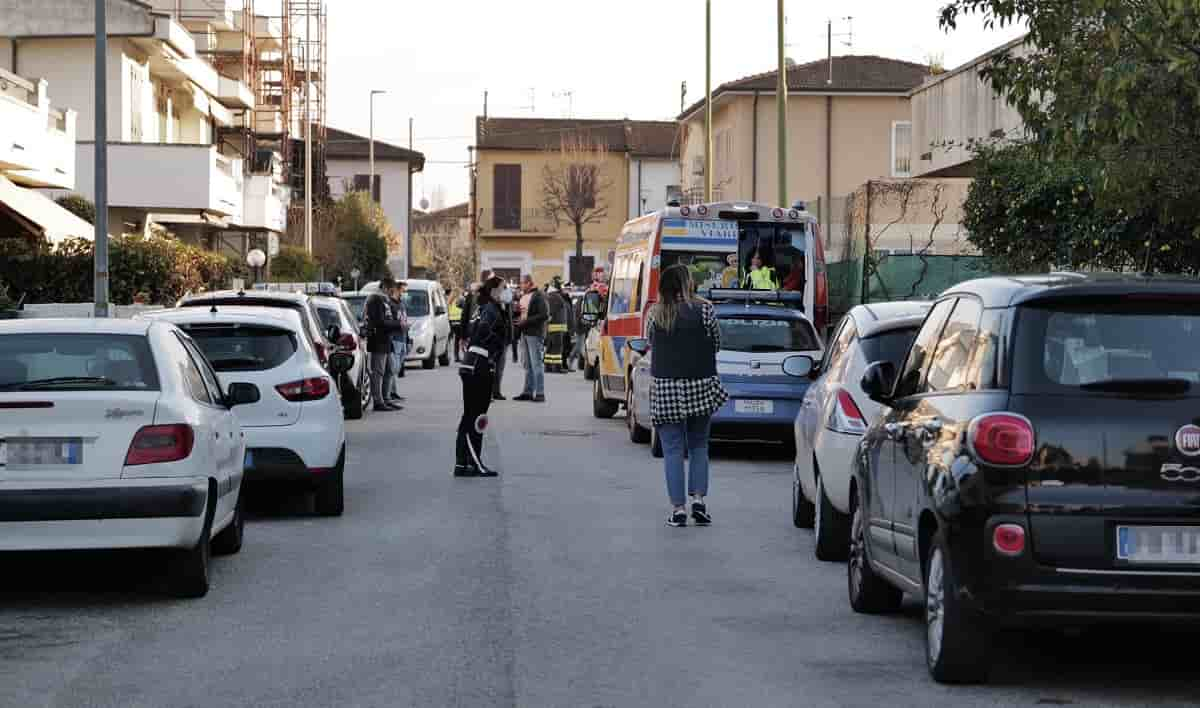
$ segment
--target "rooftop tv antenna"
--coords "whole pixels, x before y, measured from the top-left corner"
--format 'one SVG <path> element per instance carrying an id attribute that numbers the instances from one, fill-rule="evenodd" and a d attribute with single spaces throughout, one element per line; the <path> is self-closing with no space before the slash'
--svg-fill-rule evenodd
<path id="1" fill-rule="evenodd" d="M 569 118 L 573 117 L 573 99 L 574 91 L 572 90 L 564 89 L 553 93 L 553 97 L 560 99 L 565 98 L 567 102 L 567 109 L 564 117 Z"/>
<path id="2" fill-rule="evenodd" d="M 520 107 L 520 110 L 527 110 L 532 113 L 536 113 L 535 88 L 531 88 L 528 90 L 529 94 L 529 105 Z"/>

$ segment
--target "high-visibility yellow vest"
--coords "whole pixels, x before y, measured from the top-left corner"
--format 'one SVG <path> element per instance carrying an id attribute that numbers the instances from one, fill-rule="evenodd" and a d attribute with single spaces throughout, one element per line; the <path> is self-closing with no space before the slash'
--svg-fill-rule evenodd
<path id="1" fill-rule="evenodd" d="M 462 318 L 462 308 L 458 306 L 457 301 L 450 303 L 449 310 L 449 320 L 452 322 L 459 322 Z"/>
<path id="2" fill-rule="evenodd" d="M 773 268 L 765 267 L 760 268 L 749 272 L 747 276 L 747 283 L 751 289 L 757 289 L 772 290 L 777 289 L 777 285 Z"/>

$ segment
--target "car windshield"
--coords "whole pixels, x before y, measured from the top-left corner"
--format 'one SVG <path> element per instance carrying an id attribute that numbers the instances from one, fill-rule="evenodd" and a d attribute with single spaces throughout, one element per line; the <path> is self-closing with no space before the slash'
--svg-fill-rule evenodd
<path id="1" fill-rule="evenodd" d="M 366 296 L 355 296 L 353 297 L 345 297 L 344 299 L 351 310 L 355 318 L 360 321 L 364 318 Z"/>
<path id="2" fill-rule="evenodd" d="M 688 267 L 698 290 L 706 290 L 716 287 L 734 287 L 737 283 L 737 275 L 736 264 L 732 265 L 728 262 L 735 255 L 730 252 L 692 252 L 664 251 L 661 255 L 661 266 L 663 270 L 672 265 L 682 264 Z"/>
<path id="3" fill-rule="evenodd" d="M 721 317 L 719 323 L 721 334 L 721 347 L 722 351 L 747 352 L 765 352 L 810 351 L 819 349 L 815 333 L 811 325 L 806 320 L 747 316 Z"/>
<path id="4" fill-rule="evenodd" d="M 341 328 L 341 320 L 338 312 L 334 307 L 318 306 L 316 310 L 320 319 L 323 331 L 327 331 L 331 327 L 336 327 Z"/>
<path id="5" fill-rule="evenodd" d="M 1018 321 L 1018 344 L 1020 355 L 1015 374 L 1022 387 L 1043 385 L 1075 387 L 1086 390 L 1120 390 L 1124 387 L 1145 388 L 1156 383 L 1170 386 L 1171 392 L 1200 392 L 1200 360 L 1194 354 L 1200 346 L 1200 303 L 1164 302 L 1149 303 L 1109 302 L 1058 304 L 1023 309 Z"/>
<path id="6" fill-rule="evenodd" d="M 430 303 L 428 293 L 424 291 L 412 290 L 405 291 L 404 300 L 408 317 L 423 317 L 430 315 Z"/>
<path id="7" fill-rule="evenodd" d="M 0 391 L 43 390 L 86 391 L 158 391 L 159 384 L 152 354 L 145 336 L 103 334 L 57 333 L 53 334 L 18 334 L 0 335 Z"/>
<path id="8" fill-rule="evenodd" d="M 298 345 L 295 335 L 289 331 L 272 327 L 235 325 L 231 326 L 207 326 L 186 328 L 199 347 L 216 371 L 261 371 L 275 368 L 290 359 L 297 349 Z"/>
<path id="9" fill-rule="evenodd" d="M 918 331 L 917 327 L 892 330 L 860 340 L 860 345 L 866 362 L 871 363 L 879 361 L 891 362 L 898 367 L 903 364 L 905 358 Z"/>

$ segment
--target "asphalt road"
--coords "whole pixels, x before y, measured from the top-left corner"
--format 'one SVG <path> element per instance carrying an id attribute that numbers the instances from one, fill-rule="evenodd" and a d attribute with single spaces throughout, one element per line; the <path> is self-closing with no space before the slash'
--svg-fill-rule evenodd
<path id="1" fill-rule="evenodd" d="M 844 566 L 814 560 L 811 533 L 790 526 L 790 461 L 778 451 L 736 445 L 714 449 L 711 528 L 668 529 L 661 469 L 645 447 L 630 444 L 621 418 L 599 422 L 590 416 L 590 387 L 578 376 L 548 375 L 549 403 L 497 403 L 488 455 L 504 471 L 500 479 L 452 479 L 452 429 L 460 409 L 458 380 L 449 368 L 433 372 L 412 370 L 404 382 L 410 409 L 351 424 L 346 516 L 335 519 L 311 517 L 305 499 L 258 495 L 241 554 L 214 560 L 212 591 L 204 600 L 176 601 L 157 592 L 156 559 L 144 553 L 0 555 L 0 706 L 756 706 L 1196 706 L 1198 679 L 1192 649 L 1200 635 L 1134 627 L 1073 635 L 1016 633 L 999 637 L 991 685 L 949 688 L 932 683 L 923 666 L 923 628 L 915 602 L 891 618 L 856 616 L 846 603 Z M 509 371 L 508 393 L 519 387 L 519 371 Z"/>

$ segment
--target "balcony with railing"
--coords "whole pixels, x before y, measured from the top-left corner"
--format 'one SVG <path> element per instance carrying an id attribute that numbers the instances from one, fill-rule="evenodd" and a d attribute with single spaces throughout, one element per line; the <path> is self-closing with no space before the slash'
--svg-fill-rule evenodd
<path id="1" fill-rule="evenodd" d="M 108 143 L 108 185 L 110 206 L 153 211 L 203 213 L 231 223 L 243 221 L 243 196 L 244 182 L 242 160 L 220 155 L 214 145 L 193 144 L 130 143 Z M 79 173 L 78 191 L 92 199 L 94 142 L 80 142 L 77 152 L 77 165 Z"/>
<path id="2" fill-rule="evenodd" d="M 0 69 L 0 126 L 4 126 L 0 133 L 0 173 L 15 182 L 29 186 L 71 189 L 75 184 L 75 113 L 71 111 L 58 111 L 51 108 L 47 93 L 49 84 L 44 80 L 32 81 Z"/>
<path id="3" fill-rule="evenodd" d="M 559 232 L 559 226 L 553 218 L 540 209 L 506 209 L 486 208 L 480 210 L 479 223 L 480 236 L 491 237 L 552 237 Z"/>

